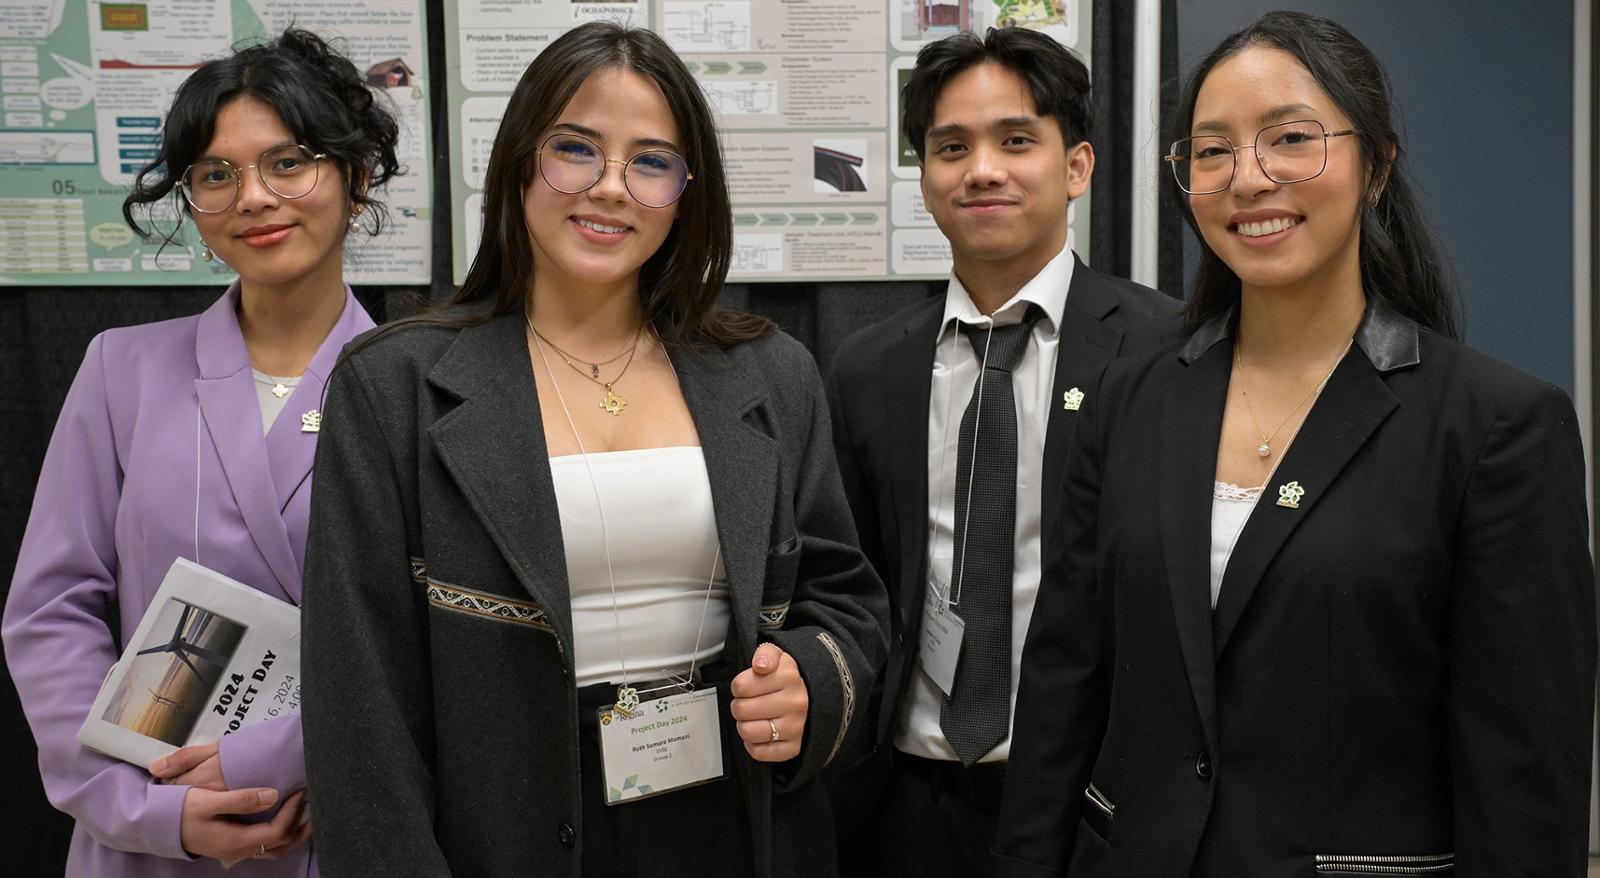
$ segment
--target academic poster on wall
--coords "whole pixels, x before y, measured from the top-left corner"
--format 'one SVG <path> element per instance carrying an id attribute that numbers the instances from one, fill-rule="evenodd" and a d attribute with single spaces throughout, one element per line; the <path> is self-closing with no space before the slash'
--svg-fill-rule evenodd
<path id="1" fill-rule="evenodd" d="M 735 251 L 730 279 L 741 282 L 943 278 L 950 270 L 950 247 L 921 203 L 917 157 L 898 132 L 899 93 L 922 44 L 957 32 L 997 26 L 1033 27 L 1056 38 L 1089 61 L 1091 0 L 625 0 L 621 2 L 580 2 L 576 0 L 463 0 L 446 6 L 446 54 L 449 68 L 455 283 L 464 280 L 481 233 L 483 175 L 501 116 L 522 71 L 544 45 L 574 26 L 593 20 L 617 20 L 654 29 L 682 55 L 716 111 L 734 211 Z M 1073 204 L 1074 246 L 1087 247 L 1087 204 Z"/>
<path id="2" fill-rule="evenodd" d="M 0 283 L 121 286 L 227 283 L 234 275 L 225 265 L 201 259 L 202 244 L 187 219 L 172 242 L 139 240 L 124 222 L 120 207 L 139 170 L 156 155 L 162 120 L 176 87 L 203 61 L 226 55 L 237 42 L 267 39 L 292 23 L 333 39 L 389 104 L 401 127 L 399 158 L 406 171 L 381 193 L 393 220 L 379 238 L 353 234 L 347 246 L 347 278 L 354 283 L 427 283 L 431 273 L 431 164 L 423 0 L 2 0 L 0 8 Z M 153 208 L 151 219 L 165 233 L 180 223 L 176 204 L 169 198 Z"/>

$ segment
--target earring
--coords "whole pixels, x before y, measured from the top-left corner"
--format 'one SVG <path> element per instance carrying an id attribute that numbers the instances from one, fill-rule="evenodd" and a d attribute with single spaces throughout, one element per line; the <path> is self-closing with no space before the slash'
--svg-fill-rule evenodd
<path id="1" fill-rule="evenodd" d="M 353 233 L 360 230 L 359 213 L 352 213 L 348 226 L 349 231 Z"/>
<path id="2" fill-rule="evenodd" d="M 214 261 L 215 255 L 208 245 L 203 245 L 201 256 L 203 260 L 208 263 Z"/>

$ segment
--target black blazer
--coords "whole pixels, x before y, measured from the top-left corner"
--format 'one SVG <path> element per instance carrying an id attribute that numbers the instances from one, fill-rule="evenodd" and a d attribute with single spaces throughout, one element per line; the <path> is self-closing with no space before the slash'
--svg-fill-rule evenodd
<path id="1" fill-rule="evenodd" d="M 928 503 L 927 446 L 931 372 L 945 299 L 941 294 L 918 303 L 847 338 L 836 354 L 827 387 L 835 427 L 834 440 L 846 491 L 865 553 L 890 591 L 892 635 L 888 665 L 873 696 L 860 741 L 853 741 L 847 770 L 830 780 L 840 827 L 853 826 L 873 810 L 888 765 L 873 754 L 888 758 L 901 702 L 914 669 L 926 580 Z M 1042 484 L 1057 485 L 1079 419 L 1061 404 L 1063 394 L 1074 387 L 1090 392 L 1101 369 L 1115 356 L 1145 347 L 1173 332 L 1179 302 L 1152 289 L 1091 271 L 1081 260 L 1075 264 L 1063 314 L 1044 452 Z M 1043 520 L 1050 520 L 1058 493 L 1043 491 Z"/>
<path id="2" fill-rule="evenodd" d="M 304 666 L 305 744 L 321 866 L 328 875 L 581 875 L 582 839 L 572 628 L 561 530 L 521 315 L 507 315 L 467 330 L 420 326 L 397 331 L 356 352 L 333 375 L 321 433 L 306 570 Z M 830 445 L 827 411 L 815 365 L 800 344 L 778 334 L 728 348 L 672 349 L 674 363 L 703 446 L 729 585 L 732 618 L 724 657 L 746 665 L 760 641 L 771 640 L 795 657 L 808 687 L 810 707 L 802 754 L 777 769 L 740 754 L 730 770 L 742 784 L 758 875 L 814 875 L 818 858 L 831 863 L 832 839 L 825 793 L 812 779 L 839 751 L 885 653 L 883 588 L 856 546 Z"/>
<path id="3" fill-rule="evenodd" d="M 1048 544 L 1045 578 L 1027 642 L 1012 754 L 1013 775 L 1030 779 L 1007 787 L 998 847 L 1015 875 L 1276 877 L 1341 875 L 1582 876 L 1585 870 L 1596 654 L 1594 579 L 1588 544 L 1583 455 L 1572 404 L 1562 391 L 1417 326 L 1374 300 L 1348 355 L 1333 373 L 1240 535 L 1212 611 L 1208 580 L 1212 483 L 1232 359 L 1232 317 L 1203 326 L 1179 348 L 1114 364 L 1104 375 L 1079 453 L 1066 476 L 1063 522 Z M 1279 487 L 1299 482 L 1298 509 L 1279 505 Z"/>

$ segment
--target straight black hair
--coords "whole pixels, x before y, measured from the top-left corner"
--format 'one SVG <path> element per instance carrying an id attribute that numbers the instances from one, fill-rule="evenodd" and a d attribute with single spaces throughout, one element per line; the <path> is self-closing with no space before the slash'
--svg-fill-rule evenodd
<path id="1" fill-rule="evenodd" d="M 971 32 L 962 32 L 925 45 L 917 54 L 915 67 L 901 94 L 902 130 L 921 161 L 925 160 L 925 137 L 932 123 L 936 102 L 948 82 L 962 72 L 981 63 L 997 63 L 1019 76 L 1027 85 L 1038 114 L 1057 120 L 1065 146 L 1071 147 L 1090 138 L 1096 120 L 1089 71 L 1078 55 L 1043 33 L 1022 27 L 989 28 L 982 38 Z"/>
<path id="2" fill-rule="evenodd" d="M 237 48 L 232 55 L 204 63 L 180 85 L 165 119 L 157 156 L 140 171 L 122 209 L 127 224 L 146 240 L 158 229 L 144 227 L 136 216 L 138 209 L 172 195 L 183 213 L 189 212 L 187 202 L 173 192 L 183 173 L 212 142 L 217 114 L 226 104 L 240 97 L 254 97 L 271 107 L 300 144 L 327 155 L 339 169 L 349 202 L 368 218 L 363 224 L 373 236 L 379 233 L 386 215 L 384 205 L 370 194 L 401 172 L 396 153 L 399 130 L 393 115 L 379 102 L 355 66 L 315 33 L 291 26 L 270 42 Z M 169 243 L 176 236 L 177 228 L 163 234 Z"/>
<path id="3" fill-rule="evenodd" d="M 714 119 L 700 86 L 665 41 L 651 31 L 609 22 L 591 22 L 570 30 L 546 46 L 526 69 L 510 98 L 493 145 L 485 176 L 482 239 L 462 287 L 446 305 L 409 322 L 462 327 L 478 324 L 498 315 L 523 312 L 536 269 L 523 204 L 523 192 L 535 180 L 538 143 L 582 84 L 596 72 L 614 67 L 632 71 L 653 82 L 662 92 L 679 131 L 684 157 L 694 177 L 680 197 L 676 222 L 663 243 L 641 268 L 639 291 L 645 316 L 665 342 L 727 344 L 762 336 L 774 329 L 766 318 L 721 309 L 718 304 L 732 257 L 733 239 L 731 207 Z"/>
<path id="4" fill-rule="evenodd" d="M 1189 75 L 1183 87 L 1169 141 L 1189 137 L 1198 93 L 1208 75 L 1221 62 L 1249 47 L 1277 48 L 1294 56 L 1352 122 L 1369 175 L 1368 189 L 1361 201 L 1359 259 L 1364 292 L 1429 330 L 1452 339 L 1459 338 L 1459 311 L 1453 274 L 1442 248 L 1421 211 L 1406 172 L 1405 154 L 1396 130 L 1391 89 L 1381 65 L 1368 48 L 1335 21 L 1301 12 L 1273 11 L 1224 39 Z M 1167 194 L 1197 235 L 1201 257 L 1186 315 L 1191 329 L 1233 309 L 1241 294 L 1241 281 L 1201 237 L 1188 200 L 1171 174 L 1164 174 Z"/>

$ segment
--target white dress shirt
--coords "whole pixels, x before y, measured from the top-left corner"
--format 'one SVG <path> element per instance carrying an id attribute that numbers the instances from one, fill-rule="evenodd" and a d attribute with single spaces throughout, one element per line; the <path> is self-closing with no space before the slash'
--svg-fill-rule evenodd
<path id="1" fill-rule="evenodd" d="M 1018 423 L 1010 710 L 1014 710 L 1023 647 L 1040 580 L 1041 488 L 1045 434 L 1050 413 L 1060 326 L 1075 263 L 1069 244 L 1005 304 L 994 312 L 993 323 L 999 325 L 1020 323 L 1030 302 L 1040 308 L 1045 316 L 1034 324 L 1028 343 L 1012 375 Z M 943 318 L 937 341 L 930 389 L 928 433 L 928 567 L 930 578 L 941 592 L 952 579 L 955 509 L 955 483 L 960 421 L 970 401 L 980 366 L 971 344 L 956 327 L 957 322 L 986 325 L 991 321 L 980 312 L 955 274 L 950 275 Z M 897 723 L 894 745 L 902 752 L 925 758 L 952 761 L 958 759 L 941 730 L 940 715 L 944 694 L 919 664 L 914 668 Z M 1005 763 L 1009 754 L 1009 736 L 981 759 L 980 763 Z"/>

